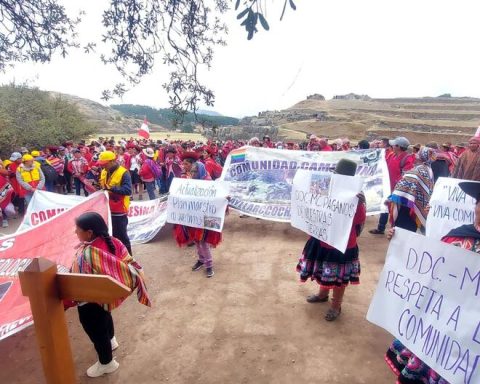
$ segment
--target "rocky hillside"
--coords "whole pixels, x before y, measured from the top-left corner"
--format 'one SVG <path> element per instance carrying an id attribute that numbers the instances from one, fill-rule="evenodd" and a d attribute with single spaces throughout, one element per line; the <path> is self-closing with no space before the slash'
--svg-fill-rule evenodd
<path id="1" fill-rule="evenodd" d="M 316 94 L 286 110 L 260 112 L 258 116 L 245 118 L 240 123 L 237 134 L 254 133 L 259 137 L 264 132 L 276 132 L 276 138 L 282 139 L 305 140 L 307 133 L 331 138 L 346 137 L 355 140 L 366 138 L 371 139 L 383 137 L 405 136 L 413 143 L 424 143 L 430 141 L 459 143 L 467 141 L 475 132 L 480 123 L 480 99 L 470 98 L 457 98 L 446 95 L 440 97 L 381 99 L 374 99 L 364 95 L 349 94 L 336 96 L 331 100 L 323 100 L 323 96 Z"/>
<path id="2" fill-rule="evenodd" d="M 120 112 L 108 106 L 106 106 L 88 99 L 81 98 L 76 96 L 62 93 L 50 92 L 53 97 L 58 96 L 76 105 L 80 111 L 95 128 L 96 132 L 101 133 L 136 133 L 141 125 L 143 120 L 125 116 Z M 154 124 L 150 124 L 150 130 L 153 132 L 167 131 L 164 127 Z"/>
<path id="3" fill-rule="evenodd" d="M 261 137 L 267 134 L 274 140 L 287 140 L 300 141 L 305 140 L 308 134 L 332 138 L 345 137 L 355 140 L 366 138 L 371 139 L 383 137 L 405 136 L 413 143 L 424 143 L 430 141 L 459 143 L 467 141 L 475 132 L 480 123 L 480 99 L 465 97 L 460 98 L 443 95 L 439 97 L 411 98 L 377 99 L 364 95 L 351 94 L 339 95 L 328 101 L 320 94 L 314 94 L 284 111 L 262 111 L 256 116 L 242 118 L 238 126 L 231 125 L 212 128 L 202 128 L 206 136 L 222 139 L 248 139 L 254 136 Z M 125 116 L 122 112 L 87 99 L 51 92 L 52 96 L 58 95 L 75 104 L 94 126 L 98 133 L 136 133 L 142 122 L 141 119 Z M 151 131 L 158 132 L 167 131 L 162 125 L 150 124 Z"/>

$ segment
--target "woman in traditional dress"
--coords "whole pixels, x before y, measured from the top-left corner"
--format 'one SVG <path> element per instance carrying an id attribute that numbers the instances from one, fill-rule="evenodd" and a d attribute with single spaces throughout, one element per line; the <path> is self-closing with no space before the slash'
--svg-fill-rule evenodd
<path id="1" fill-rule="evenodd" d="M 432 161 L 435 159 L 435 152 L 433 148 L 422 147 L 416 155 L 417 165 L 411 170 L 406 173 L 395 186 L 394 190 L 389 198 L 389 207 L 393 226 L 416 232 L 418 228 L 424 234 L 426 220 L 428 212 L 428 206 L 433 189 L 434 183 L 434 178 L 431 166 Z"/>
<path id="2" fill-rule="evenodd" d="M 88 212 L 83 214 L 76 219 L 76 234 L 81 243 L 78 248 L 71 270 L 72 273 L 79 273 L 103 275 L 108 275 L 133 290 L 137 289 L 138 302 L 145 305 L 152 306 L 146 288 L 142 268 L 128 252 L 126 247 L 117 239 L 109 235 L 107 226 L 102 216 L 94 212 Z M 88 303 L 78 303 L 78 310 L 80 322 L 93 344 L 98 355 L 98 361 L 87 370 L 87 376 L 92 377 L 98 377 L 104 374 L 111 373 L 118 369 L 119 365 L 113 358 L 112 351 L 118 347 L 114 332 L 114 326 L 111 311 L 119 306 L 126 298 L 126 297 L 108 304 Z"/>
<path id="3" fill-rule="evenodd" d="M 409 350 L 398 340 L 394 340 L 386 354 L 385 360 L 389 366 L 398 377 L 397 384 L 447 384 L 449 383 Z M 443 242 L 469 250 L 476 254 L 480 254 L 480 182 L 459 182 L 460 188 L 467 194 L 476 200 L 474 224 L 464 225 L 449 232 L 446 236 L 442 238 Z M 394 229 L 390 229 L 386 235 L 390 240 L 394 235 Z"/>
<path id="4" fill-rule="evenodd" d="M 215 247 L 222 241 L 222 233 L 200 228 L 196 228 L 180 225 L 174 225 L 174 236 L 179 246 L 186 246 L 194 243 L 197 249 L 198 259 L 192 268 L 192 271 L 197 271 L 204 267 L 206 268 L 206 276 L 209 278 L 214 275 L 212 254 L 211 253 L 210 247 Z M 210 176 L 206 170 L 204 164 L 198 161 L 199 154 L 195 152 L 184 152 L 181 156 L 183 167 L 183 171 L 182 178 L 206 180 L 211 180 Z"/>
<path id="5" fill-rule="evenodd" d="M 353 220 L 346 251 L 343 253 L 327 244 L 311 236 L 304 247 L 302 256 L 297 266 L 297 270 L 300 274 L 300 279 L 303 283 L 309 279 L 314 280 L 320 285 L 318 294 L 314 294 L 307 297 L 307 302 L 312 303 L 319 303 L 328 302 L 329 298 L 329 291 L 333 289 L 333 294 L 331 306 L 324 318 L 328 321 L 333 321 L 338 318 L 341 312 L 341 307 L 346 287 L 350 284 L 359 284 L 360 269 L 359 250 L 357 243 L 357 238 L 360 234 L 366 219 L 366 207 L 364 195 L 359 193 L 359 200 Z M 341 159 L 337 164 L 335 172 L 342 175 L 355 176 L 357 166 L 355 162 L 345 159 Z"/>

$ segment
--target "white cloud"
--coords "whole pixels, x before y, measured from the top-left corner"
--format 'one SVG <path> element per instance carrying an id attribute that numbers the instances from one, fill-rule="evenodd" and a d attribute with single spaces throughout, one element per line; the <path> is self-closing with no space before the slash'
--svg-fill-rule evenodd
<path id="1" fill-rule="evenodd" d="M 478 43 L 480 36 L 477 19 L 480 9 L 479 1 L 407 0 L 400 2 L 380 0 L 297 0 L 297 11 L 288 10 L 283 21 L 278 21 L 282 1 L 268 1 L 268 18 L 271 28 L 270 32 L 260 31 L 252 41 L 247 41 L 245 32 L 238 24 L 233 12 L 228 15 L 230 30 L 227 47 L 217 49 L 214 64 L 210 72 L 204 74 L 204 80 L 216 93 L 216 110 L 224 114 L 239 116 L 253 114 L 266 109 L 282 109 L 290 106 L 312 93 L 321 93 L 328 97 L 348 92 L 365 93 L 373 97 L 432 96 L 447 92 L 457 95 L 480 96 L 480 80 L 477 69 L 479 60 Z M 23 64 L 1 77 L 0 81 L 35 79 L 34 83 L 43 89 L 65 92 L 100 101 L 101 91 L 119 80 L 113 69 L 103 65 L 93 56 L 84 55 L 81 51 L 72 53 L 66 60 L 59 58 L 46 65 Z M 167 97 L 161 85 L 165 80 L 169 69 L 159 64 L 153 74 L 145 78 L 141 84 L 124 97 L 123 102 L 167 107 Z M 81 36 L 84 41 L 101 36 L 100 19 L 106 0 L 91 0 L 80 4 L 88 13 L 87 23 L 82 27 Z"/>

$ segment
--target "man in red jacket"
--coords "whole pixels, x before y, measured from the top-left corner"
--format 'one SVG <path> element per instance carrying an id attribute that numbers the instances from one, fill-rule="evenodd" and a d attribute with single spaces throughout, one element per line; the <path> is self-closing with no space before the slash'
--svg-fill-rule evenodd
<path id="1" fill-rule="evenodd" d="M 397 183 L 402 177 L 405 172 L 413 168 L 415 160 L 414 156 L 410 155 L 407 151 L 410 144 L 409 140 L 404 137 L 398 137 L 393 140 L 389 140 L 389 144 L 393 150 L 392 154 L 386 155 L 386 160 L 389 173 L 391 191 L 393 191 Z M 388 219 L 388 213 L 381 213 L 379 219 L 377 228 L 370 230 L 369 233 L 374 234 L 384 234 Z"/>

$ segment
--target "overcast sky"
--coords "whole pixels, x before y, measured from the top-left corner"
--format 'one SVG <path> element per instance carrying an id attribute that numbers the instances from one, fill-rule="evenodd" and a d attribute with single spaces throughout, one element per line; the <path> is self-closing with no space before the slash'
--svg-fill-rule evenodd
<path id="1" fill-rule="evenodd" d="M 367 94 L 373 97 L 432 96 L 448 93 L 457 96 L 480 96 L 479 55 L 480 31 L 478 17 L 480 13 L 480 0 L 296 0 L 297 11 L 288 10 L 283 22 L 278 22 L 283 0 L 266 0 L 271 31 L 258 33 L 252 41 L 247 41 L 245 31 L 238 25 L 234 12 L 226 15 L 230 30 L 227 47 L 218 47 L 211 71 L 204 76 L 204 80 L 216 93 L 215 110 L 225 115 L 237 116 L 252 115 L 261 111 L 287 108 L 313 93 L 320 93 L 331 99 L 332 95 L 351 92 Z M 101 91 L 113 85 L 118 79 L 113 68 L 104 66 L 95 55 L 87 55 L 73 51 L 67 59 L 57 58 L 51 63 L 44 65 L 22 64 L 0 76 L 0 81 L 4 83 L 14 80 L 18 82 L 28 81 L 42 89 L 62 92 L 100 101 Z M 145 78 L 141 84 L 120 99 L 113 99 L 110 103 L 128 103 L 164 107 L 168 106 L 168 97 L 161 86 L 169 70 L 159 62 L 153 74 Z M 101 37 L 101 14 L 108 0 L 60 0 L 73 11 L 81 8 L 88 12 L 79 34 L 83 40 Z"/>

